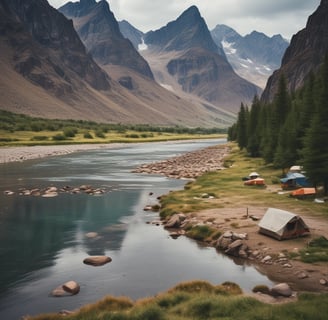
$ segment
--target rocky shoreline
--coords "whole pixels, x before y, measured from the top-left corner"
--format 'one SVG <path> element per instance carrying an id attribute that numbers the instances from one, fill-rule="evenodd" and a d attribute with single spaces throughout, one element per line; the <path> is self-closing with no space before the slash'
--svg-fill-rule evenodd
<path id="1" fill-rule="evenodd" d="M 307 291 L 328 292 L 328 269 L 321 265 L 305 265 L 298 261 L 292 261 L 282 254 L 281 250 L 294 250 L 302 244 L 293 241 L 284 243 L 258 234 L 257 224 L 247 222 L 243 228 L 245 220 L 243 212 L 244 208 L 234 208 L 223 208 L 204 210 L 200 212 L 195 212 L 189 217 L 184 217 L 183 222 L 189 221 L 191 225 L 208 224 L 211 220 L 211 227 L 217 227 L 223 232 L 222 239 L 210 245 L 220 250 L 228 250 L 233 257 L 243 258 L 256 266 L 272 280 L 291 284 L 293 289 L 299 291 Z M 139 173 L 158 174 L 177 179 L 194 179 L 208 172 L 224 169 L 224 159 L 231 151 L 227 144 L 221 144 L 194 151 L 162 161 L 142 165 L 133 171 Z M 49 146 L 0 148 L 0 163 L 4 163 L 72 153 L 77 151 L 90 150 L 102 148 L 117 147 L 117 144 L 96 144 L 89 145 Z M 169 229 L 173 236 L 177 237 L 185 234 L 184 225 L 159 221 L 155 225 L 163 225 Z M 312 224 L 317 232 L 326 236 L 326 225 L 312 217 Z M 235 232 L 229 229 L 232 220 L 237 221 L 239 225 L 238 235 L 243 234 L 243 239 L 234 239 Z M 254 207 L 251 211 L 259 218 L 263 216 L 264 208 Z"/>
<path id="2" fill-rule="evenodd" d="M 255 207 L 250 210 L 256 214 L 245 217 L 244 208 L 240 208 L 237 203 L 235 208 L 225 208 L 211 209 L 195 212 L 189 215 L 177 214 L 164 221 L 156 221 L 150 224 L 162 225 L 169 231 L 172 238 L 176 238 L 182 235 L 186 235 L 186 226 L 207 225 L 222 231 L 222 235 L 218 241 L 207 244 L 226 254 L 254 265 L 271 279 L 276 282 L 288 283 L 296 291 L 328 292 L 328 270 L 324 264 L 308 264 L 289 259 L 283 251 L 298 251 L 310 240 L 306 238 L 296 241 L 281 242 L 258 233 L 257 221 L 264 215 L 266 208 Z M 194 179 L 206 172 L 224 169 L 224 158 L 230 151 L 228 145 L 217 145 L 189 153 L 163 161 L 142 165 L 133 171 L 139 173 L 158 174 L 177 179 Z M 313 234 L 328 236 L 323 223 L 313 217 L 309 217 L 313 230 Z M 238 224 L 238 234 L 230 229 L 232 220 Z M 214 201 L 210 197 L 206 197 L 210 201 Z"/>
<path id="3" fill-rule="evenodd" d="M 194 151 L 162 161 L 141 165 L 132 172 L 138 173 L 159 174 L 172 178 L 179 179 L 193 179 L 198 177 L 207 172 L 220 170 L 223 169 L 223 160 L 230 150 L 227 145 L 215 145 L 217 146 L 212 146 L 199 150 Z"/>

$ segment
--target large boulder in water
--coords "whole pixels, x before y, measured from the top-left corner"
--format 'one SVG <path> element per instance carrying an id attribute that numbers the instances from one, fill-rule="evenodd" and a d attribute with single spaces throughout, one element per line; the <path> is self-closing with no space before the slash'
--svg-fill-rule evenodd
<path id="1" fill-rule="evenodd" d="M 90 256 L 86 258 L 83 261 L 84 264 L 95 266 L 101 266 L 108 263 L 112 261 L 112 259 L 110 257 L 106 256 Z"/>
<path id="2" fill-rule="evenodd" d="M 69 281 L 58 287 L 52 291 L 52 296 L 57 297 L 61 297 L 75 295 L 80 292 L 80 287 L 78 283 L 74 281 Z"/>

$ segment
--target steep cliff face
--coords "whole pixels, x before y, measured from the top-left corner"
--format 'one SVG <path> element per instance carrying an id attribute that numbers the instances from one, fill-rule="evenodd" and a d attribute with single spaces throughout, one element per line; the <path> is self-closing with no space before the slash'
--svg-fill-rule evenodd
<path id="1" fill-rule="evenodd" d="M 285 76 L 287 83 L 288 89 L 291 93 L 303 85 L 307 77 L 311 71 L 316 72 L 322 63 L 325 56 L 328 52 L 328 0 L 322 0 L 316 11 L 309 17 L 305 28 L 292 37 L 290 44 L 285 53 L 282 60 L 281 68 L 275 71 L 268 81 L 261 98 L 264 101 L 271 101 L 276 93 L 278 86 L 279 78 L 283 75 Z"/>
<path id="2" fill-rule="evenodd" d="M 242 78 L 234 72 L 225 55 L 221 45 L 217 46 L 214 42 L 204 20 L 195 6 L 192 6 L 183 13 L 174 21 L 169 23 L 164 27 L 156 31 L 151 31 L 145 35 L 145 43 L 149 48 L 141 53 L 149 60 L 156 78 L 158 82 L 173 87 L 177 87 L 172 83 L 173 79 L 180 87 L 184 91 L 198 96 L 218 106 L 221 106 L 235 112 L 239 109 L 241 102 L 248 104 L 260 90 L 258 87 Z M 158 70 L 159 60 L 162 66 L 166 62 L 165 70 Z M 168 77 L 163 73 L 167 73 L 170 77 Z"/>
<path id="3" fill-rule="evenodd" d="M 60 95 L 74 91 L 74 81 L 80 78 L 87 82 L 89 85 L 98 90 L 108 90 L 110 87 L 109 78 L 87 54 L 83 45 L 72 25 L 63 15 L 48 5 L 47 0 L 3 0 L 2 4 L 0 28 L 2 33 L 9 39 L 10 46 L 15 49 L 15 53 L 14 58 L 15 68 L 20 74 L 48 90 L 52 90 L 55 94 Z"/>
<path id="4" fill-rule="evenodd" d="M 101 65 L 119 65 L 133 70 L 153 80 L 153 75 L 148 64 L 136 50 L 128 39 L 124 38 L 120 32 L 119 25 L 109 7 L 108 2 L 104 0 L 97 2 L 94 0 L 85 0 L 78 2 L 70 2 L 58 9 L 68 18 L 73 19 L 74 25 L 79 35 L 86 47 L 88 51 L 97 62 Z"/>

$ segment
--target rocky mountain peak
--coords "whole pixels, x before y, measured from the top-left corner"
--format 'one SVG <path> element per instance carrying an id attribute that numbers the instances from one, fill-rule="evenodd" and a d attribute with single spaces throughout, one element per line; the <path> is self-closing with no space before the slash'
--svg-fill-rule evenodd
<path id="1" fill-rule="evenodd" d="M 191 48 L 192 47 L 199 47 L 212 52 L 218 53 L 225 58 L 225 55 L 223 49 L 215 44 L 205 21 L 201 16 L 197 6 L 191 6 L 186 10 L 174 21 L 170 22 L 165 26 L 158 30 L 146 33 L 145 38 L 145 44 L 155 47 L 159 47 L 165 51 L 170 51 L 174 50 L 179 51 Z"/>
<path id="2" fill-rule="evenodd" d="M 242 38 L 240 34 L 238 33 L 232 28 L 226 25 L 222 24 L 218 24 L 211 32 L 211 34 L 216 44 L 223 42 L 221 41 L 226 41 L 230 43 L 233 43 L 241 39 Z"/>
<path id="3" fill-rule="evenodd" d="M 202 18 L 198 9 L 195 5 L 193 5 L 190 7 L 182 13 L 178 19 L 179 19 L 180 23 L 185 24 L 189 24 L 191 27 L 196 21 L 196 23 Z"/>
<path id="4" fill-rule="evenodd" d="M 69 3 L 59 8 L 59 11 L 63 13 L 66 17 L 73 19 L 74 25 L 81 39 L 85 45 L 88 51 L 99 64 L 104 65 L 120 65 L 133 70 L 153 80 L 153 75 L 148 64 L 136 50 L 128 39 L 124 38 L 120 31 L 119 25 L 114 15 L 110 9 L 108 2 L 104 0 L 97 3 L 93 0 L 85 0 L 79 2 Z"/>
<path id="5" fill-rule="evenodd" d="M 16 58 L 16 70 L 27 78 L 31 79 L 40 86 L 53 88 L 53 91 L 57 91 L 55 82 L 51 77 L 62 77 L 68 87 L 70 80 L 63 70 L 67 68 L 96 89 L 103 90 L 110 89 L 109 78 L 87 54 L 84 46 L 73 27 L 72 22 L 68 20 L 60 13 L 48 4 L 47 0 L 2 0 L 7 5 L 8 11 L 6 19 L 11 22 L 6 25 L 8 34 L 12 32 L 9 25 L 13 28 L 12 16 L 17 26 L 21 26 L 21 33 L 12 36 L 15 37 L 14 46 L 19 46 L 20 53 Z M 47 64 L 52 65 L 54 73 L 45 71 L 41 72 L 45 56 L 47 56 Z M 33 41 L 28 40 L 30 36 Z"/>
<path id="6" fill-rule="evenodd" d="M 264 88 L 268 78 L 272 73 L 275 70 L 281 66 L 281 59 L 289 43 L 280 36 L 282 35 L 277 35 L 270 37 L 261 32 L 253 31 L 249 34 L 242 36 L 233 29 L 225 25 L 218 24 L 211 32 L 213 39 L 216 44 L 222 44 L 228 60 L 238 74 L 246 79 L 248 79 L 262 88 Z"/>

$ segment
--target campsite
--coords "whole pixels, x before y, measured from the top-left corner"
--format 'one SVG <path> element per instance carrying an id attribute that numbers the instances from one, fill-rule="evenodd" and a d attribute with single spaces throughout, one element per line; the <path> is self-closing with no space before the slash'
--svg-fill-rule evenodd
<path id="1" fill-rule="evenodd" d="M 283 240 L 295 238 L 307 235 L 310 233 L 310 230 L 301 217 L 288 211 L 283 210 L 274 208 L 269 208 L 266 212 L 263 217 L 259 223 L 259 232 L 274 238 L 278 240 Z"/>
<path id="2" fill-rule="evenodd" d="M 281 170 L 268 166 L 260 159 L 250 159 L 232 144 L 230 153 L 225 159 L 225 169 L 205 174 L 194 181 L 188 182 L 183 191 L 173 191 L 161 198 L 161 216 L 168 218 L 176 212 L 182 213 L 187 216 L 185 223 L 189 230 L 180 230 L 182 234 L 186 231 L 187 236 L 193 237 L 204 244 L 213 246 L 216 241 L 217 235 L 231 232 L 241 234 L 247 234 L 247 245 L 251 253 L 247 259 L 242 259 L 241 264 L 254 264 L 273 281 L 282 282 L 286 281 L 291 284 L 294 290 L 304 290 L 328 292 L 327 250 L 325 249 L 317 256 L 313 256 L 308 250 L 308 244 L 312 241 L 321 237 L 328 239 L 328 226 L 326 218 L 327 210 L 327 203 L 321 194 L 316 195 L 316 200 L 321 199 L 322 201 L 316 201 L 312 198 L 299 199 L 290 196 L 291 190 L 285 190 L 281 188 Z M 273 237 L 261 232 L 259 224 L 270 207 L 276 210 L 288 211 L 290 219 L 286 219 L 283 225 L 291 237 L 280 239 L 281 235 Z M 244 185 L 244 182 L 251 180 L 241 178 L 246 174 L 249 179 L 249 172 L 259 172 L 266 183 L 266 188 Z M 302 261 L 304 257 L 309 258 L 319 258 L 315 264 Z M 299 227 L 304 227 L 304 232 L 299 231 Z M 204 194 L 211 195 L 205 198 Z"/>

